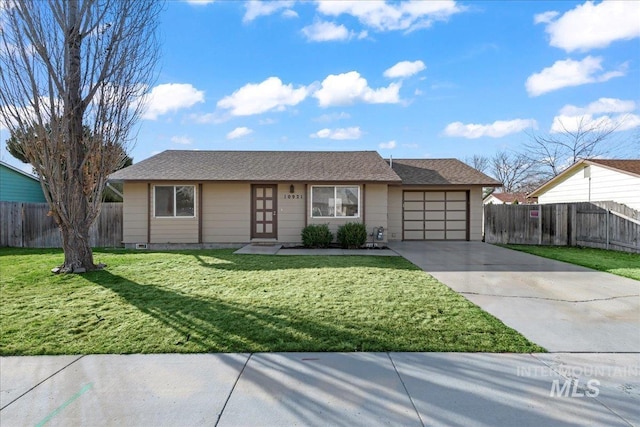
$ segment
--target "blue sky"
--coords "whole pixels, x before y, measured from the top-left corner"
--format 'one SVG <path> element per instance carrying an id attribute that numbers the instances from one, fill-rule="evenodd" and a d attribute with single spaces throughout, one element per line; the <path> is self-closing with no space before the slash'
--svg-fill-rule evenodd
<path id="1" fill-rule="evenodd" d="M 476 154 L 491 155 L 498 150 L 519 150 L 527 140 L 526 129 L 552 133 L 560 121 L 569 127 L 580 118 L 620 124 L 616 136 L 621 142 L 637 137 L 640 131 L 640 2 L 624 1 L 584 2 L 562 1 L 455 1 L 350 2 L 334 0 L 322 2 L 169 1 L 161 16 L 160 34 L 162 54 L 157 78 L 132 153 L 135 162 L 167 149 L 220 150 L 376 150 L 385 157 L 404 158 L 463 158 Z M 640 157 L 637 146 L 623 153 L 630 157 Z M 17 164 L 3 149 L 2 160 Z M 9 136 L 2 130 L 2 141 Z"/>

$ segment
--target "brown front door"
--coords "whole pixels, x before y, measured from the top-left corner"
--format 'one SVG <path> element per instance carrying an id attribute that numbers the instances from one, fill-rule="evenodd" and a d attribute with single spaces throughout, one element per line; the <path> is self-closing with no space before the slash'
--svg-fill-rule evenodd
<path id="1" fill-rule="evenodd" d="M 254 184 L 252 187 L 252 226 L 251 238 L 273 238 L 277 239 L 277 185 L 270 185 Z"/>

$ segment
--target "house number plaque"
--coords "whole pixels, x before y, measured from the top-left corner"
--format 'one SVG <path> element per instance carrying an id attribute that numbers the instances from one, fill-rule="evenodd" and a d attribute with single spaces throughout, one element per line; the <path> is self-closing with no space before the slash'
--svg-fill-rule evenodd
<path id="1" fill-rule="evenodd" d="M 303 195 L 301 194 L 283 194 L 283 199 L 303 199 Z"/>

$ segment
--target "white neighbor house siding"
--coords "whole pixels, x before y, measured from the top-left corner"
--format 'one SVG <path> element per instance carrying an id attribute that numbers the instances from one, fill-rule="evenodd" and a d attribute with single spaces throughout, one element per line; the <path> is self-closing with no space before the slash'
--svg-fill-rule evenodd
<path id="1" fill-rule="evenodd" d="M 597 201 L 613 201 L 624 204 L 634 209 L 640 210 L 640 178 L 596 165 L 585 166 L 590 169 L 585 178 L 585 168 L 580 168 L 555 185 L 539 195 L 538 200 L 539 204 Z"/>

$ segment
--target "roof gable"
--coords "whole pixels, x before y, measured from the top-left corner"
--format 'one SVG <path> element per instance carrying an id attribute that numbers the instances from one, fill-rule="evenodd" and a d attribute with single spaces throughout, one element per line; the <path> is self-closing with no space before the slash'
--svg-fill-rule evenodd
<path id="1" fill-rule="evenodd" d="M 332 152 L 294 151 L 192 151 L 168 150 L 112 174 L 109 179 L 119 181 L 149 181 L 153 180 L 196 181 L 260 181 L 351 182 L 375 182 L 400 183 L 400 179 L 376 151 Z"/>
<path id="2" fill-rule="evenodd" d="M 560 183 L 577 171 L 582 170 L 585 166 L 592 165 L 599 166 L 622 173 L 640 178 L 640 159 L 582 159 L 570 166 L 562 172 L 549 180 L 533 191 L 529 195 L 529 197 L 538 197 L 552 187 Z"/>
<path id="3" fill-rule="evenodd" d="M 36 177 L 11 165 L 2 161 L 0 161 L 0 167 L 4 167 L 8 170 L 15 172 L 21 175 L 34 181 L 39 182 L 39 179 Z"/>
<path id="4" fill-rule="evenodd" d="M 403 185 L 472 185 L 495 186 L 503 185 L 498 181 L 473 168 L 459 160 L 450 158 L 452 159 L 394 159 L 390 161 L 392 163 L 393 169 L 401 178 Z"/>

